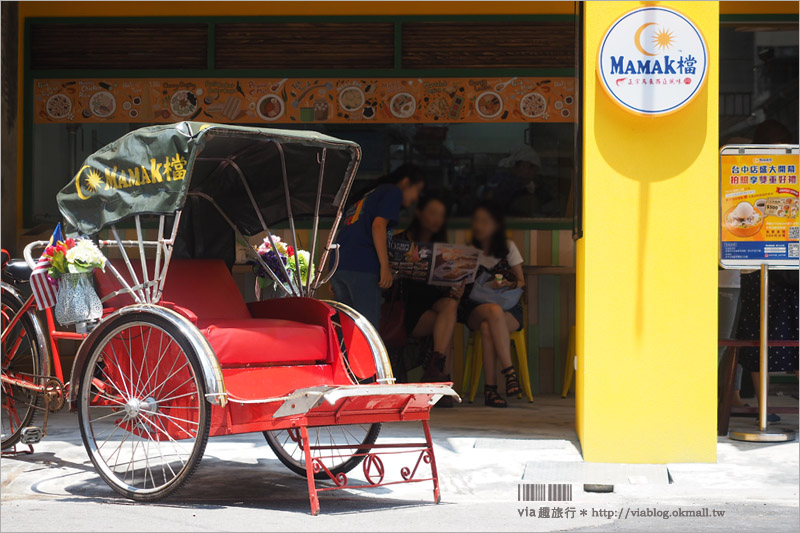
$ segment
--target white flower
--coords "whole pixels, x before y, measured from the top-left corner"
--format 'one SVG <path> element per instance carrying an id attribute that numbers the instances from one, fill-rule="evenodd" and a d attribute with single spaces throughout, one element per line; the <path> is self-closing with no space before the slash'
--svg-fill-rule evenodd
<path id="1" fill-rule="evenodd" d="M 106 258 L 94 244 L 90 239 L 80 239 L 76 241 L 76 245 L 65 253 L 69 271 L 74 273 L 91 271 L 95 268 L 100 268 L 104 270 Z"/>

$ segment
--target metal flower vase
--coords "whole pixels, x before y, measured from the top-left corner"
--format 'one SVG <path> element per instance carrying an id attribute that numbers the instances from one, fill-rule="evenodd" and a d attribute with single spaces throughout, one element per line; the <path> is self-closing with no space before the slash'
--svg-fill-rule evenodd
<path id="1" fill-rule="evenodd" d="M 63 326 L 100 319 L 102 315 L 102 304 L 93 287 L 91 271 L 84 273 L 68 273 L 60 276 L 55 309 L 55 317 L 59 324 Z"/>

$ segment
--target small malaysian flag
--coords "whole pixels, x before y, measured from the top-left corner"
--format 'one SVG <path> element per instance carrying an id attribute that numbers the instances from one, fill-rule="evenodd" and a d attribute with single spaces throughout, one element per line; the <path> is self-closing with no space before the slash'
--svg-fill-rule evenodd
<path id="1" fill-rule="evenodd" d="M 52 307 L 56 304 L 56 298 L 57 286 L 52 283 L 47 273 L 50 266 L 49 258 L 43 253 L 32 272 L 30 279 L 31 287 L 38 310 L 43 310 Z M 48 246 L 53 246 L 63 239 L 60 222 L 55 229 L 52 235 Z"/>

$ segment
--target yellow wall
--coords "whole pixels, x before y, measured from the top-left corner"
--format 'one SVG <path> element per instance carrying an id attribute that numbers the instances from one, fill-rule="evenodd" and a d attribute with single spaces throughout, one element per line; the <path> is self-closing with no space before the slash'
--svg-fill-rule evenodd
<path id="1" fill-rule="evenodd" d="M 719 13 L 717 2 L 657 2 L 680 11 L 694 21 L 706 38 L 710 58 L 707 84 L 690 104 L 672 115 L 651 118 L 635 116 L 614 104 L 597 81 L 596 62 L 601 38 L 615 19 L 645 2 L 587 2 L 585 27 L 584 238 L 578 243 L 577 320 L 579 366 L 577 374 L 577 423 L 585 460 L 595 462 L 712 462 L 716 460 L 717 318 L 717 260 L 718 40 Z"/>

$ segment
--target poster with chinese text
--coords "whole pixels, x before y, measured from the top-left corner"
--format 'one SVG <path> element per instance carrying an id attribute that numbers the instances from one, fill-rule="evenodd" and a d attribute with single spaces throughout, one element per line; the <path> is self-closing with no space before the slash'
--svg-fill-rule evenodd
<path id="1" fill-rule="evenodd" d="M 725 268 L 757 268 L 762 264 L 780 267 L 797 267 L 800 254 L 798 242 L 798 146 L 762 146 L 726 146 L 721 150 L 720 221 L 720 264 Z"/>

